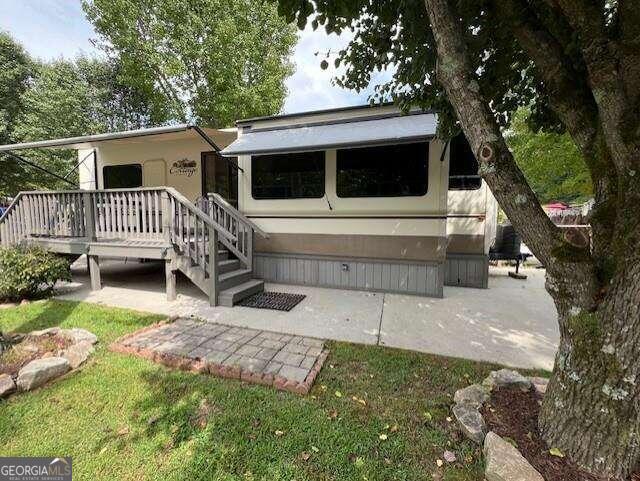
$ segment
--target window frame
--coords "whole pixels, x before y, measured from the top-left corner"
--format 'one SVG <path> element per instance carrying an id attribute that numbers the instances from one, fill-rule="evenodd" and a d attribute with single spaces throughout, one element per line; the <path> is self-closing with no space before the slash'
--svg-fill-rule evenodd
<path id="1" fill-rule="evenodd" d="M 459 134 L 456 138 L 450 140 L 449 145 L 449 173 L 447 181 L 447 191 L 472 191 L 479 190 L 482 186 L 483 180 L 476 170 L 476 174 L 470 174 L 452 175 L 451 172 L 452 160 L 453 162 L 452 150 L 460 148 L 461 154 L 471 155 L 476 163 L 477 165 L 477 162 L 466 139 L 463 134 Z M 457 187 L 452 187 L 451 184 L 452 179 L 461 181 L 461 185 Z M 478 181 L 477 185 L 473 185 L 470 187 L 465 187 L 466 181 Z M 456 145 L 454 148 L 454 142 L 459 143 L 464 143 L 464 145 Z"/>
<path id="2" fill-rule="evenodd" d="M 326 196 L 327 186 L 327 150 L 313 150 L 315 151 L 293 152 L 251 155 L 250 157 L 251 179 L 250 191 L 252 199 L 258 201 L 266 201 L 270 200 L 281 201 L 294 200 L 321 199 Z M 321 195 L 316 195 L 281 197 L 261 197 L 263 196 L 256 197 L 255 188 L 255 172 L 254 163 L 259 161 L 265 157 L 303 156 L 313 154 L 318 155 L 318 159 L 304 159 L 292 160 L 295 162 L 310 162 L 314 163 L 318 160 L 321 164 L 321 170 L 320 172 L 322 180 L 319 185 L 321 186 Z"/>
<path id="3" fill-rule="evenodd" d="M 337 198 L 342 199 L 388 199 L 419 198 L 425 197 L 429 193 L 430 167 L 430 146 L 431 140 L 426 140 L 402 142 L 367 145 L 362 146 L 341 148 L 335 149 L 335 190 Z M 419 144 L 424 144 L 426 148 L 425 151 L 425 168 L 424 173 L 426 176 L 424 184 L 424 192 L 420 194 L 394 195 L 341 195 L 339 191 L 339 183 L 338 181 L 340 173 L 340 151 L 346 151 L 361 150 L 389 147 L 396 147 L 408 145 L 416 145 Z"/>

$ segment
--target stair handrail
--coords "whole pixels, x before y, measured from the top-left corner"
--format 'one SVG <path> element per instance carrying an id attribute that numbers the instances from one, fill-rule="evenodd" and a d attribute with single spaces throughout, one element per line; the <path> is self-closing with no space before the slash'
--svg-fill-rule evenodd
<path id="1" fill-rule="evenodd" d="M 24 194 L 23 192 L 19 192 L 13 199 L 9 206 L 5 211 L 0 218 L 0 245 L 5 246 L 10 245 L 12 233 L 8 231 L 7 235 L 2 235 L 6 230 L 2 228 L 11 214 L 16 209 L 20 202 L 20 201 Z M 15 241 L 19 241 L 17 238 Z"/>
<path id="2" fill-rule="evenodd" d="M 209 199 L 213 199 L 214 203 L 218 204 L 222 208 L 236 217 L 243 222 L 248 225 L 258 234 L 265 239 L 269 239 L 269 235 L 265 232 L 256 224 L 244 215 L 219 194 L 214 192 L 215 193 L 207 193 Z"/>
<path id="3" fill-rule="evenodd" d="M 178 192 L 175 188 L 169 187 L 163 187 L 169 194 L 195 214 L 210 227 L 214 229 L 225 238 L 229 241 L 233 242 L 237 241 L 237 237 L 226 229 L 207 214 L 206 212 L 196 205 L 182 194 Z"/>
<path id="4" fill-rule="evenodd" d="M 13 199 L 9 206 L 5 211 L 0 218 L 0 222 L 2 222 L 9 213 L 16 208 L 16 206 L 21 198 L 23 196 L 24 192 L 19 192 Z"/>

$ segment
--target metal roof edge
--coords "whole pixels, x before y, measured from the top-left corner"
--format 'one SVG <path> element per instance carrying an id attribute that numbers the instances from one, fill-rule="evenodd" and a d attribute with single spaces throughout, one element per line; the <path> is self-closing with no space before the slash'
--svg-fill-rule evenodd
<path id="1" fill-rule="evenodd" d="M 84 143 L 90 143 L 121 139 L 140 137 L 183 131 L 198 127 L 191 124 L 179 124 L 175 125 L 132 130 L 90 135 L 48 140 L 12 144 L 0 145 L 0 152 L 4 152 L 18 150 L 57 147 L 62 147 L 75 144 Z"/>
<path id="2" fill-rule="evenodd" d="M 262 116 L 254 117 L 238 120 L 235 123 L 236 126 L 243 125 L 254 122 L 302 117 L 321 114 L 325 114 L 345 112 L 368 109 L 374 109 L 397 105 L 393 102 L 385 102 L 378 104 L 363 104 L 359 105 L 316 110 L 304 111 L 296 113 L 279 114 L 268 116 Z M 421 113 L 438 113 L 431 109 L 417 109 Z M 403 112 L 399 112 L 395 115 L 403 115 Z"/>

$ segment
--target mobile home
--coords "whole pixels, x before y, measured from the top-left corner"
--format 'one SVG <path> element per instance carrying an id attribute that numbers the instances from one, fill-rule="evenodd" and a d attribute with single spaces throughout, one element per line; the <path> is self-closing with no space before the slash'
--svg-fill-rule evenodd
<path id="1" fill-rule="evenodd" d="M 478 174 L 475 160 L 462 136 L 444 144 L 435 135 L 437 119 L 434 113 L 415 110 L 403 115 L 394 105 L 354 107 L 240 120 L 234 129 L 211 129 L 182 125 L 13 145 L 0 146 L 0 152 L 34 148 L 72 148 L 78 151 L 79 188 L 91 193 L 93 217 L 78 227 L 85 238 L 88 230 L 101 239 L 126 237 L 163 239 L 168 245 L 156 258 L 167 258 L 167 271 L 182 270 L 199 285 L 205 285 L 207 276 L 225 276 L 212 267 L 205 244 L 216 238 L 244 263 L 234 283 L 225 277 L 221 286 L 246 286 L 240 294 L 233 290 L 231 302 L 257 289 L 255 280 L 435 296 L 442 297 L 444 284 L 487 288 L 489 247 L 495 235 L 497 203 Z M 33 220 L 20 218 L 19 212 L 49 219 L 70 194 L 55 194 L 54 207 L 41 207 L 39 193 L 29 193 L 32 197 L 21 210 L 18 206 L 0 221 L 0 237 L 42 242 L 52 230 L 35 234 L 29 230 Z M 78 252 L 119 252 L 121 257 L 144 256 L 146 251 L 108 250 L 89 240 Z M 187 249 L 188 261 L 183 265 L 175 260 Z M 155 228 L 144 227 L 141 222 L 155 217 Z M 72 211 L 79 205 L 77 199 L 63 208 Z M 198 263 L 206 272 L 193 272 L 193 263 Z M 53 250 L 60 249 L 54 241 L 45 242 Z M 69 223 L 69 213 L 55 217 Z M 68 238 L 74 226 L 62 228 Z M 200 233 L 202 246 L 192 239 Z M 147 197 L 157 187 L 155 200 Z M 167 283 L 175 282 L 169 273 Z"/>
<path id="2" fill-rule="evenodd" d="M 221 151 L 222 155 L 236 157 L 243 174 L 239 177 L 238 198 L 240 211 L 269 234 L 269 238 L 257 240 L 255 250 L 257 274 L 262 278 L 277 282 L 442 296 L 443 284 L 486 288 L 488 269 L 487 255 L 495 232 L 496 202 L 488 188 L 478 175 L 476 161 L 463 136 L 446 145 L 435 138 L 436 114 L 415 110 L 403 116 L 395 106 L 351 108 L 244 120 L 237 122 L 238 139 Z"/>

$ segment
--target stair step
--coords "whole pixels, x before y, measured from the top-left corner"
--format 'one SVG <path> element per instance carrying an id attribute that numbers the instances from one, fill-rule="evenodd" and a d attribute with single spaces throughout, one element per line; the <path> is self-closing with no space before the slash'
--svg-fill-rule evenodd
<path id="1" fill-rule="evenodd" d="M 240 262 L 238 259 L 227 259 L 225 260 L 219 260 L 218 265 L 218 270 L 219 274 L 221 274 L 242 268 Z"/>
<path id="2" fill-rule="evenodd" d="M 237 269 L 232 271 L 231 271 L 218 275 L 219 287 L 220 291 L 231 288 L 238 285 L 243 283 L 251 279 L 252 271 L 249 269 Z"/>
<path id="3" fill-rule="evenodd" d="M 222 306 L 231 307 L 236 303 L 249 296 L 255 294 L 264 290 L 264 280 L 252 279 L 243 283 L 221 291 L 218 296 L 218 303 Z"/>

